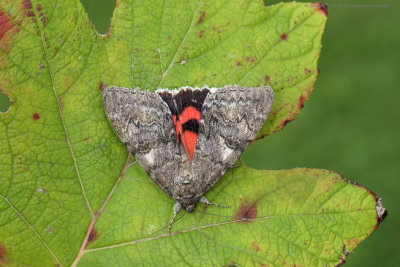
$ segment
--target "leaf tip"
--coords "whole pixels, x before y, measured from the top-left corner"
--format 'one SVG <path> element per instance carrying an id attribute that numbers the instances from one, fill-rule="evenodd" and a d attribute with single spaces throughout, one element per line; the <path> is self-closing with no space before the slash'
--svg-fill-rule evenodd
<path id="1" fill-rule="evenodd" d="M 377 196 L 374 192 L 367 188 L 356 183 L 354 183 L 352 184 L 356 186 L 362 188 L 372 195 L 375 201 L 376 205 L 375 205 L 377 216 L 377 223 L 374 229 L 375 230 L 377 229 L 380 224 L 384 221 L 387 216 L 388 211 L 387 210 L 387 209 L 383 207 L 382 200 L 381 198 Z"/>
<path id="2" fill-rule="evenodd" d="M 315 6 L 315 10 L 316 10 L 324 14 L 326 18 L 328 15 L 328 4 L 326 3 L 316 3 Z"/>

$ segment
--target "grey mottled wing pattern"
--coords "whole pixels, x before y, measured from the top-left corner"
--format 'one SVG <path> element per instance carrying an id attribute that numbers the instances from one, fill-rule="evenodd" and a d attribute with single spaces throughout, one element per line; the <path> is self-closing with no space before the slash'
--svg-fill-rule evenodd
<path id="1" fill-rule="evenodd" d="M 199 132 L 195 151 L 192 164 L 192 169 L 194 184 L 200 185 L 197 197 L 199 197 L 207 192 L 225 173 L 236 161 L 247 146 L 254 138 L 265 122 L 271 108 L 273 100 L 273 90 L 269 87 L 258 87 L 250 88 L 233 85 L 229 85 L 209 93 L 206 98 L 202 108 Z"/>
<path id="2" fill-rule="evenodd" d="M 103 92 L 103 101 L 105 109 L 109 118 L 122 141 L 140 164 L 149 175 L 170 197 L 174 197 L 173 193 L 175 180 L 180 178 L 182 170 L 181 155 L 176 143 L 175 129 L 169 108 L 159 95 L 144 90 L 116 87 L 108 87 Z"/>

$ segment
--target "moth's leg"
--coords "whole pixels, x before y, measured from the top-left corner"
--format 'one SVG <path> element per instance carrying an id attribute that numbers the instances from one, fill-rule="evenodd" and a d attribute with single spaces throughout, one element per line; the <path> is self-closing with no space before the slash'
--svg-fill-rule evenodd
<path id="1" fill-rule="evenodd" d="M 168 233 L 170 233 L 170 230 L 176 216 L 181 209 L 182 207 L 182 205 L 178 202 L 177 201 L 173 208 L 173 212 L 174 214 L 172 220 L 170 222 L 168 229 Z"/>
<path id="2" fill-rule="evenodd" d="M 223 205 L 212 203 L 208 200 L 207 199 L 206 197 L 202 196 L 199 200 L 199 202 L 209 205 L 213 205 L 221 207 L 229 208 L 232 206 Z"/>

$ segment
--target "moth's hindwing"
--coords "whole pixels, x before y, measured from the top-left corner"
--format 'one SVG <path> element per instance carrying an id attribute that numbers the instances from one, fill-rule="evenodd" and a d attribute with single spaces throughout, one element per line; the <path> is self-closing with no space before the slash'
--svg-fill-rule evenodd
<path id="1" fill-rule="evenodd" d="M 251 88 L 236 86 L 225 86 L 207 95 L 202 108 L 199 132 L 192 166 L 193 180 L 197 183 L 201 184 L 202 189 L 198 195 L 203 195 L 215 184 L 236 161 L 247 146 L 255 137 L 265 122 L 267 118 L 273 102 L 273 90 L 269 87 L 259 87 Z"/>
<path id="2" fill-rule="evenodd" d="M 176 142 L 175 129 L 169 108 L 159 95 L 137 89 L 109 87 L 103 91 L 103 100 L 105 109 L 110 120 L 123 142 L 134 156 L 138 162 L 155 182 L 171 197 L 173 197 L 174 183 L 174 179 L 180 176 L 181 166 L 180 152 L 177 149 Z"/>

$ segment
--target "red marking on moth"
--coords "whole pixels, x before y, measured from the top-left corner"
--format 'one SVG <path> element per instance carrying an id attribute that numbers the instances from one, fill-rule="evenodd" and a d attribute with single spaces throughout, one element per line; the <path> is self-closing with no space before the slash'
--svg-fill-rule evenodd
<path id="1" fill-rule="evenodd" d="M 195 107 L 189 106 L 185 108 L 179 116 L 179 121 L 183 124 L 192 119 L 194 119 L 198 121 L 200 121 L 201 114 L 199 110 L 198 111 Z"/>
<path id="2" fill-rule="evenodd" d="M 260 247 L 254 242 L 252 244 L 252 249 L 257 252 L 261 251 Z"/>
<path id="3" fill-rule="evenodd" d="M 40 119 L 40 115 L 38 113 L 34 113 L 32 117 L 32 119 L 36 121 L 36 120 Z"/>
<path id="4" fill-rule="evenodd" d="M 191 106 L 187 106 L 182 112 L 177 119 L 175 115 L 172 116 L 176 131 L 177 144 L 179 144 L 179 139 L 181 140 L 186 152 L 188 155 L 191 162 L 192 162 L 193 157 L 197 141 L 197 133 L 189 131 L 183 131 L 182 125 L 190 120 L 195 120 L 200 122 L 200 118 L 201 114 L 199 110 Z"/>
<path id="5" fill-rule="evenodd" d="M 95 241 L 99 236 L 99 235 L 98 231 L 94 228 L 93 228 L 88 237 L 88 241 L 87 245 Z"/>
<path id="6" fill-rule="evenodd" d="M 250 220 L 256 218 L 257 218 L 258 211 L 257 210 L 257 202 L 255 202 L 252 204 L 251 204 L 246 201 L 244 202 L 243 202 L 239 208 L 239 210 L 236 215 L 235 217 L 238 219 L 246 221 L 246 220 Z"/>
<path id="7" fill-rule="evenodd" d="M 191 162 L 192 162 L 193 157 L 197 141 L 197 139 L 198 135 L 196 133 L 189 131 L 185 131 L 181 136 L 182 144 L 183 144 Z"/>
<path id="8" fill-rule="evenodd" d="M 283 40 L 287 40 L 288 39 L 288 35 L 284 33 L 283 32 L 280 36 L 281 39 Z"/>
<path id="9" fill-rule="evenodd" d="M 198 24 L 202 23 L 206 15 L 206 12 L 204 11 L 200 11 L 200 16 L 197 22 L 197 24 Z"/>
<path id="10" fill-rule="evenodd" d="M 6 33 L 12 28 L 13 28 L 14 25 L 4 13 L 0 11 L 0 39 L 2 39 L 5 34 Z"/>
<path id="11" fill-rule="evenodd" d="M 322 12 L 327 18 L 328 12 L 328 4 L 324 3 L 315 3 L 314 6 L 315 6 L 315 10 Z"/>
<path id="12" fill-rule="evenodd" d="M 269 82 L 270 78 L 270 77 L 266 75 L 264 78 L 265 82 Z"/>

